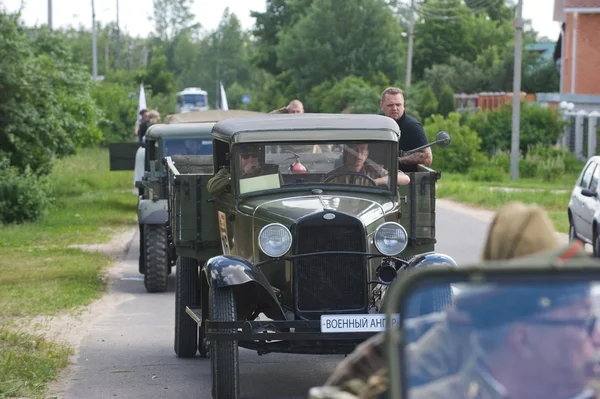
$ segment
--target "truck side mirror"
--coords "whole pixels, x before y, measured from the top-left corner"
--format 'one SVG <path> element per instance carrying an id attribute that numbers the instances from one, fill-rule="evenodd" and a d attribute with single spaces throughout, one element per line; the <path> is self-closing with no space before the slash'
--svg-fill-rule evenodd
<path id="1" fill-rule="evenodd" d="M 437 134 L 436 139 L 436 143 L 441 147 L 448 147 L 451 141 L 451 136 L 446 132 L 442 131 Z"/>

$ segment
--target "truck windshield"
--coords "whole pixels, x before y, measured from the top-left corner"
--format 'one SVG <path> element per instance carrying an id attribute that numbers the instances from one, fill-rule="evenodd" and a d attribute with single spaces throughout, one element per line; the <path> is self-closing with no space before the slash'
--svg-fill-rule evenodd
<path id="1" fill-rule="evenodd" d="M 204 139 L 171 139 L 169 140 L 164 140 L 164 148 L 165 152 L 164 156 L 185 155 L 212 155 L 212 141 Z"/>
<path id="2" fill-rule="evenodd" d="M 236 146 L 239 174 L 240 194 L 297 185 L 311 185 L 363 186 L 383 190 L 395 190 L 395 184 L 390 184 L 389 174 L 395 175 L 396 166 L 395 157 L 396 142 L 345 141 L 341 142 L 330 142 L 271 144 L 243 144 Z"/>

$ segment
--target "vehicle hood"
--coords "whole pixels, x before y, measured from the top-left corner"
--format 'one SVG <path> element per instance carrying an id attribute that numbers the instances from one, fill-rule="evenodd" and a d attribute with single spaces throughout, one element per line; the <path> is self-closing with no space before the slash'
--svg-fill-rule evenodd
<path id="1" fill-rule="evenodd" d="M 245 213 L 270 222 L 279 222 L 289 227 L 300 218 L 310 214 L 331 210 L 342 212 L 357 217 L 367 226 L 381 218 L 393 209 L 394 204 L 390 199 L 383 196 L 372 195 L 350 196 L 345 193 L 338 195 L 334 194 L 297 196 L 282 198 L 271 198 L 249 199 L 240 204 L 240 210 Z"/>

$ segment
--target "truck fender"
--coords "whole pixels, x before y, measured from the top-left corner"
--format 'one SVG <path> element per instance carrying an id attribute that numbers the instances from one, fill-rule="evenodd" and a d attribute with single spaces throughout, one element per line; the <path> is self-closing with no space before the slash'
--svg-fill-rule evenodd
<path id="1" fill-rule="evenodd" d="M 234 292 L 239 318 L 242 320 L 248 317 L 259 307 L 264 314 L 271 319 L 276 320 L 285 320 L 285 316 L 280 304 L 267 279 L 262 272 L 249 261 L 241 257 L 229 255 L 219 255 L 208 260 L 203 268 L 203 272 L 207 282 L 210 287 L 235 287 Z"/>
<path id="2" fill-rule="evenodd" d="M 140 199 L 138 206 L 138 224 L 166 224 L 168 220 L 168 200 L 160 200 L 156 201 L 149 199 Z"/>
<path id="3" fill-rule="evenodd" d="M 409 264 L 410 264 L 409 268 L 419 268 L 435 266 L 445 266 L 458 267 L 457 263 L 455 262 L 453 258 L 447 255 L 441 253 L 431 252 L 416 256 L 410 260 Z"/>

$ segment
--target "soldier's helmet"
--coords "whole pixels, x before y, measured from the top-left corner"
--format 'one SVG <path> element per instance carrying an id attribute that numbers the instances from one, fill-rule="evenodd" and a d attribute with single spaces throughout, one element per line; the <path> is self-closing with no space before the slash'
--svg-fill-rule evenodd
<path id="1" fill-rule="evenodd" d="M 526 205 L 520 202 L 512 202 L 501 208 L 496 214 L 490 226 L 482 257 L 484 261 L 493 261 L 517 258 L 542 251 L 557 248 L 559 243 L 557 239 L 556 231 L 546 212 L 540 207 L 536 205 Z"/>

